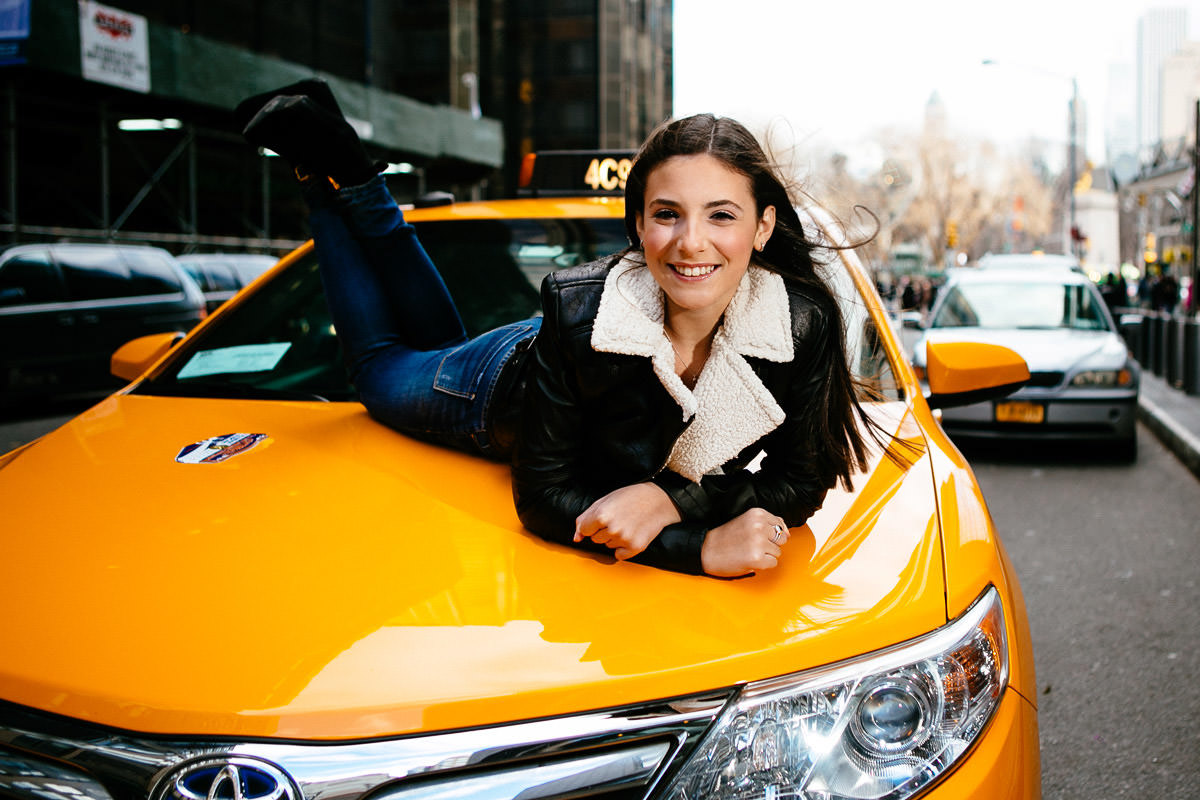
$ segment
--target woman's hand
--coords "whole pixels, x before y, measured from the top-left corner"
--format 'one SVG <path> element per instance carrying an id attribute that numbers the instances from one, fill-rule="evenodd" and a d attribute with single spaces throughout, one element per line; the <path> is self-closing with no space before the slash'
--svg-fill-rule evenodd
<path id="1" fill-rule="evenodd" d="M 589 537 L 595 543 L 606 545 L 614 551 L 614 556 L 620 560 L 628 559 L 643 551 L 665 526 L 682 521 L 678 510 L 667 494 L 655 484 L 646 482 L 620 488 L 597 500 L 576 519 L 575 543 Z"/>
<path id="2" fill-rule="evenodd" d="M 751 508 L 728 522 L 709 531 L 701 550 L 702 567 L 707 574 L 722 577 L 736 577 L 776 567 L 782 554 L 782 546 L 788 541 L 790 534 L 783 519 L 760 508 Z"/>

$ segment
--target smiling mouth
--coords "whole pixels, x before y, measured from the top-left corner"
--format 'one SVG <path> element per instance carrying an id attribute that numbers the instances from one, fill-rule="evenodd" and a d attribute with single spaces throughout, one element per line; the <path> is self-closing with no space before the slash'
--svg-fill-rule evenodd
<path id="1" fill-rule="evenodd" d="M 672 270 L 683 277 L 694 278 L 703 277 L 709 275 L 717 269 L 717 265 L 713 264 L 701 265 L 688 265 L 670 264 Z"/>

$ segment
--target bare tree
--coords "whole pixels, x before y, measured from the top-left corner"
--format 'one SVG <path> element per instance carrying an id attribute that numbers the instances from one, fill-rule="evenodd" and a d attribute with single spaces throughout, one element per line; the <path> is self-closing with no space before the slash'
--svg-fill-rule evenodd
<path id="1" fill-rule="evenodd" d="M 970 262 L 989 252 L 1025 252 L 1042 245 L 1052 230 L 1053 193 L 1045 170 L 1039 166 L 1035 148 L 1016 154 L 1003 154 L 992 144 L 949 132 L 941 115 L 932 113 L 919 133 L 890 129 L 876 133 L 877 166 L 852 170 L 848 157 L 838 152 L 818 154 L 803 183 L 808 191 L 845 223 L 851 234 L 870 241 L 859 251 L 875 269 L 888 266 L 895 245 L 909 244 L 928 254 L 935 269 L 946 264 L 948 254 L 964 253 Z M 856 205 L 870 209 L 870 215 L 855 212 Z"/>

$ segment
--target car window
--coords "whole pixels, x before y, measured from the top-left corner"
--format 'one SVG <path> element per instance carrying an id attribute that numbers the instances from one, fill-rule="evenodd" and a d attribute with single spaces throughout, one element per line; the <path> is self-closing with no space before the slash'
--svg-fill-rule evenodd
<path id="1" fill-rule="evenodd" d="M 458 306 L 469 333 L 475 335 L 505 323 L 529 317 L 540 312 L 540 284 L 545 275 L 554 270 L 583 263 L 621 251 L 627 244 L 622 219 L 557 219 L 452 220 L 414 223 L 422 243 L 438 268 Z"/>
<path id="2" fill-rule="evenodd" d="M 117 256 L 114 250 L 98 248 L 60 248 L 53 254 L 62 270 L 70 300 L 91 300 L 124 297 L 130 294 L 130 270 Z"/>
<path id="3" fill-rule="evenodd" d="M 345 374 L 340 346 L 323 295 L 316 256 L 312 252 L 272 282 L 206 328 L 189 351 L 175 360 L 167 371 L 139 387 L 140 393 L 192 396 L 248 397 L 280 397 L 302 399 L 352 400 L 356 395 Z"/>
<path id="4" fill-rule="evenodd" d="M 124 250 L 121 254 L 131 270 L 132 294 L 143 295 L 166 294 L 181 292 L 180 278 L 173 266 L 168 255 L 154 251 Z"/>
<path id="5" fill-rule="evenodd" d="M 243 285 L 230 264 L 219 262 L 211 262 L 205 265 L 205 269 L 208 291 L 230 291 L 239 289 Z"/>
<path id="6" fill-rule="evenodd" d="M 61 302 L 64 298 L 63 287 L 58 268 L 51 263 L 48 252 L 28 252 L 13 256 L 0 265 L 0 306 L 27 304 Z"/>
<path id="7" fill-rule="evenodd" d="M 932 328 L 963 327 L 1041 329 L 1065 328 L 1087 330 L 1107 330 L 1109 326 L 1097 297 L 1090 287 L 1078 284 L 1063 284 L 1040 282 L 1000 282 L 964 281 L 949 287 L 931 323 Z"/>
<path id="8" fill-rule="evenodd" d="M 239 282 L 239 287 L 247 285 L 276 264 L 278 260 L 270 256 L 248 255 L 233 258 L 228 262 Z"/>
<path id="9" fill-rule="evenodd" d="M 848 367 L 869 400 L 901 400 L 901 393 L 895 377 L 887 351 L 874 320 L 862 296 L 847 270 L 837 258 L 821 269 L 822 276 L 830 285 L 841 309 L 843 320 Z"/>
<path id="10" fill-rule="evenodd" d="M 201 264 L 193 262 L 184 262 L 180 261 L 185 271 L 196 283 L 202 290 L 206 292 L 215 290 L 204 268 Z"/>

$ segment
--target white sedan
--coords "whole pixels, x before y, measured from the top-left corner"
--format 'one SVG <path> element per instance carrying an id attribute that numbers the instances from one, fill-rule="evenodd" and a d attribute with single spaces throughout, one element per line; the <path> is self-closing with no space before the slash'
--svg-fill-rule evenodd
<path id="1" fill-rule="evenodd" d="M 926 344 L 963 340 L 1000 344 L 1019 352 L 1030 368 L 1030 381 L 1007 398 L 943 409 L 942 426 L 955 438 L 1006 438 L 1111 442 L 1116 459 L 1136 460 L 1136 415 L 1141 371 L 1119 333 L 1097 289 L 1083 272 L 1047 261 L 1011 266 L 996 264 L 951 270 L 921 336 L 913 348 L 913 363 L 922 378 L 926 364 Z"/>

